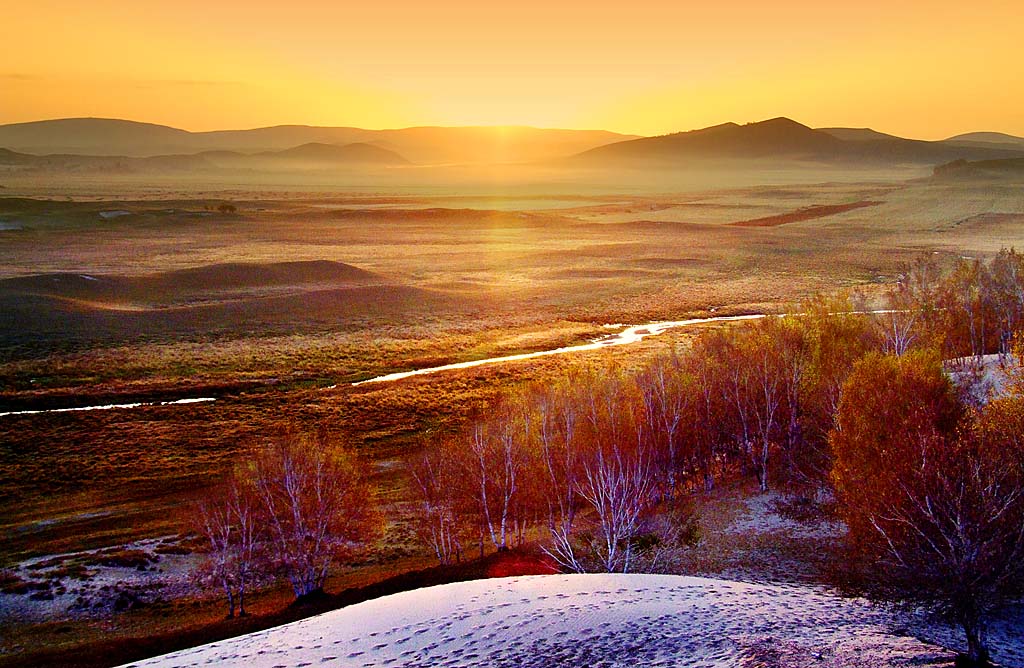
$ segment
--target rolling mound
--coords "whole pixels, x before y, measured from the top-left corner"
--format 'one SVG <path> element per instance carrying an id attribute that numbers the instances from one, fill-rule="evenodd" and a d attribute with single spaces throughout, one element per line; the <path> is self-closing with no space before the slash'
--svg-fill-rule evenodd
<path id="1" fill-rule="evenodd" d="M 139 340 L 246 336 L 256 331 L 262 335 L 359 328 L 423 315 L 452 304 L 452 298 L 442 293 L 395 283 L 380 276 L 343 263 L 323 261 L 258 264 L 219 264 L 144 276 L 120 276 L 59 273 L 0 280 L 0 310 L 6 315 L 0 322 L 0 348 L 130 342 Z"/>
<path id="2" fill-rule="evenodd" d="M 452 303 L 452 299 L 440 293 L 402 285 L 373 285 L 311 291 L 266 297 L 248 297 L 229 301 L 148 309 L 77 299 L 47 296 L 18 296 L 0 295 L 0 309 L 6 316 L 0 324 L 0 349 L 21 346 L 35 348 L 56 345 L 62 348 L 99 343 L 127 343 L 146 340 L 203 340 L 209 338 L 285 335 L 314 331 L 343 331 L 367 328 L 379 324 L 425 316 Z"/>
<path id="3" fill-rule="evenodd" d="M 483 665 L 522 668 L 557 666 L 674 666 L 680 668 L 734 668 L 738 666 L 804 667 L 810 665 L 826 668 L 924 665 L 949 661 L 951 652 L 891 630 L 898 621 L 892 614 L 859 600 L 843 599 L 810 586 L 754 584 L 691 577 L 631 574 L 627 575 L 556 575 L 480 580 L 425 588 L 376 599 L 279 627 L 130 664 L 134 667 L 237 666 L 261 668 L 321 665 L 340 666 L 466 667 Z"/>
<path id="4" fill-rule="evenodd" d="M 64 298 L 112 305 L 172 305 L 179 302 L 228 297 L 237 292 L 254 292 L 267 288 L 300 288 L 312 286 L 335 286 L 386 282 L 384 278 L 348 264 L 323 260 L 265 263 L 225 263 L 139 276 L 99 275 L 64 273 L 44 274 L 0 280 L 0 296 L 13 295 Z"/>

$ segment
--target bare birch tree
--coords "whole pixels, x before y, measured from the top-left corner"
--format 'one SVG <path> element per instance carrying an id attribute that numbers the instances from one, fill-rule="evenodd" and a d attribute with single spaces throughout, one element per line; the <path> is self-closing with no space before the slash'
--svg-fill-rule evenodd
<path id="1" fill-rule="evenodd" d="M 488 416 L 473 425 L 468 436 L 468 448 L 471 459 L 466 472 L 475 490 L 475 499 L 478 506 L 482 525 L 495 548 L 500 551 L 508 550 L 510 531 L 517 521 L 517 510 L 521 508 L 519 494 L 522 483 L 521 478 L 526 463 L 527 445 L 532 427 L 530 413 L 520 401 L 506 399 L 494 407 Z"/>
<path id="2" fill-rule="evenodd" d="M 657 460 L 656 473 L 664 488 L 662 494 L 670 499 L 674 497 L 683 465 L 683 447 L 681 439 L 694 398 L 690 385 L 690 379 L 675 355 L 665 355 L 657 358 L 636 378 L 647 424 L 646 429 L 649 441 Z"/>
<path id="3" fill-rule="evenodd" d="M 547 513 L 547 527 L 551 543 L 541 548 L 564 569 L 573 572 L 585 572 L 586 568 L 576 548 L 574 532 L 581 501 L 577 492 L 582 472 L 583 446 L 578 440 L 578 414 L 577 397 L 568 389 L 580 379 L 575 377 L 569 382 L 541 392 L 536 402 L 538 453 L 544 481 L 542 487 Z"/>
<path id="4" fill-rule="evenodd" d="M 290 581 L 296 597 L 308 596 L 322 590 L 331 565 L 336 558 L 349 553 L 373 537 L 377 529 L 373 498 L 355 458 L 337 445 L 325 434 L 313 436 L 295 434 L 280 438 L 254 457 L 246 473 L 250 484 L 261 507 L 262 517 L 269 535 L 269 544 L 275 560 Z"/>
<path id="5" fill-rule="evenodd" d="M 210 549 L 206 562 L 200 571 L 202 579 L 212 580 L 223 591 L 228 603 L 228 617 L 233 619 L 237 607 L 239 616 L 246 616 L 245 601 L 250 588 L 260 582 L 265 573 L 264 546 L 256 511 L 250 498 L 242 490 L 236 481 L 232 480 L 227 489 L 217 493 L 215 498 L 199 504 L 197 512 L 199 530 L 209 543 Z"/>
<path id="6" fill-rule="evenodd" d="M 747 413 L 752 414 L 756 442 L 750 450 L 761 492 L 767 491 L 769 486 L 769 460 L 771 451 L 779 436 L 784 390 L 785 373 L 781 363 L 784 356 L 780 330 L 774 319 L 769 319 L 746 331 L 745 357 L 750 373 Z"/>
<path id="7" fill-rule="evenodd" d="M 628 573 L 633 565 L 634 543 L 643 513 L 651 507 L 653 486 L 648 455 L 641 451 L 627 452 L 625 448 L 613 446 L 606 448 L 598 448 L 590 460 L 584 464 L 583 476 L 578 491 L 596 517 L 596 530 L 590 538 L 591 551 L 602 571 Z"/>
<path id="8" fill-rule="evenodd" d="M 461 524 L 456 496 L 457 484 L 452 478 L 454 468 L 448 459 L 451 455 L 450 448 L 444 447 L 423 455 L 411 466 L 411 472 L 421 504 L 423 521 L 417 524 L 417 531 L 433 550 L 441 566 L 460 561 L 463 553 L 461 534 Z"/>

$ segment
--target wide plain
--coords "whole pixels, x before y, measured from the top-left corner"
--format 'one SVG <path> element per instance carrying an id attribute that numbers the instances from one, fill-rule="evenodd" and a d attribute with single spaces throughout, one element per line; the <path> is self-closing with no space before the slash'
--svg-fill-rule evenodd
<path id="1" fill-rule="evenodd" d="M 406 492 L 406 458 L 460 426 L 505 388 L 611 358 L 628 367 L 669 346 L 685 345 L 689 331 L 674 331 L 636 345 L 353 387 L 352 382 L 396 371 L 585 342 L 612 331 L 606 325 L 719 314 L 786 311 L 815 294 L 851 290 L 871 304 L 904 264 L 925 253 L 946 257 L 982 255 L 1024 243 L 1024 200 L 1015 179 L 943 179 L 904 170 L 837 175 L 829 170 L 742 177 L 758 186 L 737 186 L 738 176 L 712 183 L 661 176 L 647 184 L 634 173 L 600 186 L 521 180 L 504 188 L 482 179 L 448 193 L 404 182 L 344 191 L 248 188 L 208 193 L 182 182 L 141 189 L 129 179 L 103 185 L 71 179 L 58 200 L 32 182 L 9 182 L 0 207 L 0 413 L 209 396 L 207 403 L 95 411 L 0 415 L 0 566 L 14 566 L 25 559 L 171 536 L 187 542 L 195 500 L 270 433 L 287 426 L 340 430 L 364 459 L 393 523 L 372 557 L 353 572 L 356 584 L 430 562 L 411 530 L 415 518 Z"/>

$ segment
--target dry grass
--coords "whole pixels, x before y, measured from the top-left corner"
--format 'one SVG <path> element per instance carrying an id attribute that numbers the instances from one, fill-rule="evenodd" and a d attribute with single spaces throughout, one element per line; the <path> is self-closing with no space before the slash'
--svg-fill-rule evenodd
<path id="1" fill-rule="evenodd" d="M 141 304 L 141 311 L 117 311 L 81 305 L 72 313 L 51 309 L 25 338 L 24 327 L 0 337 L 0 405 L 13 409 L 214 395 L 217 403 L 133 410 L 0 418 L 0 500 L 18 499 L 0 518 L 0 528 L 13 533 L 6 555 L 88 545 L 130 538 L 133 531 L 175 533 L 196 490 L 211 484 L 258 436 L 284 423 L 325 424 L 345 432 L 371 462 L 389 462 L 417 448 L 422 436 L 457 427 L 468 411 L 492 398 L 502 387 L 547 373 L 556 374 L 570 361 L 553 359 L 414 380 L 386 387 L 346 389 L 344 383 L 392 371 L 583 342 L 601 333 L 600 323 L 675 318 L 714 309 L 768 310 L 819 292 L 886 281 L 900 262 L 925 248 L 987 246 L 989 234 L 1015 235 L 1005 216 L 1023 209 L 1017 190 L 991 185 L 923 184 L 760 187 L 668 196 L 592 194 L 470 200 L 420 196 L 232 198 L 240 214 L 227 216 L 213 211 L 222 198 L 141 199 L 127 202 L 0 201 L 0 217 L 26 229 L 1 233 L 0 272 L 8 276 L 55 271 L 131 277 L 192 268 L 184 274 L 163 274 L 162 291 L 174 307 Z M 335 261 L 367 271 L 408 294 L 403 300 L 362 299 L 357 309 L 348 292 L 340 306 L 310 288 L 306 273 L 290 278 L 274 273 L 273 286 L 250 285 L 240 294 L 194 281 L 186 289 L 165 278 L 207 276 L 202 268 L 224 262 Z M 873 206 L 769 228 L 735 228 L 725 223 L 853 202 L 882 202 Z M 98 212 L 113 207 L 134 215 L 99 220 Z M 187 294 L 216 293 L 192 305 Z"/>
<path id="2" fill-rule="evenodd" d="M 661 195 L 677 187 L 666 181 L 632 190 L 593 185 L 579 192 L 460 197 L 385 192 L 326 197 L 314 192 L 202 194 L 192 187 L 141 192 L 130 201 L 42 202 L 0 200 L 0 222 L 14 222 L 23 229 L 0 231 L 0 279 L 51 272 L 132 277 L 234 262 L 333 261 L 373 273 L 390 292 L 328 292 L 297 278 L 225 292 L 212 285 L 163 286 L 161 300 L 134 293 L 129 308 L 104 295 L 58 295 L 36 288 L 20 326 L 0 322 L 0 410 L 212 395 L 219 400 L 206 404 L 0 418 L 0 566 L 26 557 L 120 545 L 144 537 L 180 534 L 188 528 L 191 503 L 265 435 L 286 424 L 324 425 L 346 434 L 368 466 L 393 522 L 377 556 L 331 583 L 332 590 L 426 565 L 428 559 L 413 541 L 403 459 L 461 423 L 510 385 L 563 375 L 569 365 L 593 365 L 611 358 L 629 367 L 667 346 L 684 345 L 687 334 L 676 331 L 631 347 L 420 377 L 389 385 L 348 386 L 348 382 L 392 371 L 568 345 L 599 336 L 602 323 L 670 319 L 710 312 L 770 310 L 826 290 L 875 287 L 891 278 L 898 264 L 925 250 L 968 255 L 1024 243 L 1017 216 L 1024 214 L 1019 186 L 918 183 L 761 187 Z M 796 565 L 800 577 L 815 573 L 819 543 L 777 534 L 735 534 L 724 530 L 740 511 L 745 489 L 717 495 L 701 510 L 707 540 L 689 566 L 694 572 L 778 574 Z M 222 613 L 219 604 L 185 599 L 121 615 L 114 621 L 48 624 L 18 631 L 18 641 L 71 647 L 108 636 L 144 636 L 213 623 Z M 800 211 L 830 212 L 769 227 L 731 227 L 731 221 L 784 217 Z M 289 595 L 275 589 L 254 601 L 255 611 L 280 610 Z M 230 198 L 240 212 L 229 217 L 210 210 Z M 97 211 L 124 208 L 134 215 L 103 221 Z M 95 184 L 69 183 L 67 193 L 94 193 Z M 7 281 L 0 293 L 26 303 Z M 845 202 L 881 202 L 839 211 Z"/>
<path id="3" fill-rule="evenodd" d="M 683 573 L 750 581 L 809 582 L 821 583 L 827 580 L 829 565 L 839 545 L 838 535 L 826 530 L 821 517 L 788 523 L 773 521 L 782 516 L 774 501 L 762 503 L 766 498 L 749 478 L 734 478 L 727 481 L 709 495 L 696 495 L 695 509 L 700 525 L 701 541 L 696 548 L 688 553 L 681 567 Z M 771 493 L 771 499 L 780 499 L 777 493 Z"/>

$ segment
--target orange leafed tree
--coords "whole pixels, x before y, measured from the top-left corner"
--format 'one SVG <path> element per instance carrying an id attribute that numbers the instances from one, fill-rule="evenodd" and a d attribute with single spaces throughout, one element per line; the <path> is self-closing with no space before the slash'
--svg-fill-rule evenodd
<path id="1" fill-rule="evenodd" d="M 854 556 L 871 565 L 865 575 L 877 594 L 891 599 L 926 603 L 962 626 L 969 646 L 965 659 L 972 665 L 986 665 L 990 657 L 985 637 L 987 613 L 1004 598 L 1018 592 L 1024 569 L 1024 477 L 1019 430 L 1024 412 L 1012 402 L 997 402 L 976 413 L 963 409 L 937 355 L 913 351 L 901 357 L 872 354 L 857 364 L 844 387 L 836 427 L 829 438 L 835 455 L 833 475 Z"/>
<path id="2" fill-rule="evenodd" d="M 296 597 L 303 597 L 321 591 L 333 561 L 350 553 L 374 537 L 379 529 L 373 496 L 355 457 L 323 432 L 316 435 L 292 434 L 276 439 L 256 455 L 242 471 L 243 479 L 258 501 L 270 551 L 279 567 L 291 582 Z"/>

